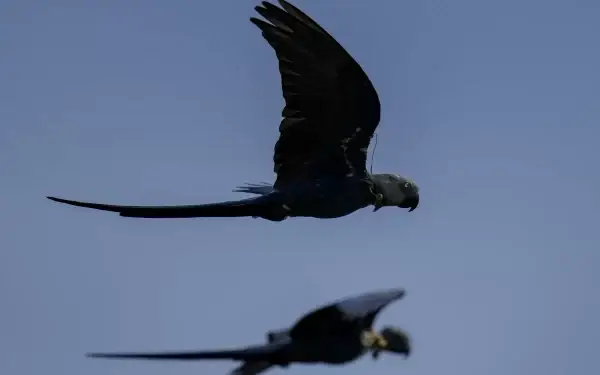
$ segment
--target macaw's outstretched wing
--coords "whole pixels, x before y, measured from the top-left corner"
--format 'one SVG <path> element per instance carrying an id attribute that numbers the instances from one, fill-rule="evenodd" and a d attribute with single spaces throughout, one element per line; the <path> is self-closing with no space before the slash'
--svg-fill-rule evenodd
<path id="1" fill-rule="evenodd" d="M 292 328 L 289 335 L 294 339 L 305 337 L 309 337 L 326 333 L 331 334 L 347 332 L 347 331 L 353 329 L 358 323 L 362 328 L 366 329 L 371 327 L 376 316 L 380 311 L 394 301 L 401 299 L 405 294 L 404 289 L 392 289 L 388 290 L 372 292 L 344 299 L 322 307 L 303 316 Z"/>
<path id="2" fill-rule="evenodd" d="M 89 353 L 85 356 L 92 358 L 123 359 L 165 360 L 185 360 L 189 361 L 200 360 L 228 360 L 252 362 L 269 362 L 278 352 L 284 348 L 287 343 L 273 343 L 264 345 L 252 346 L 240 349 L 228 350 L 202 351 L 161 352 L 148 353 Z"/>
<path id="3" fill-rule="evenodd" d="M 124 217 L 147 218 L 181 218 L 204 217 L 229 217 L 252 216 L 261 216 L 261 202 L 254 198 L 244 200 L 224 202 L 208 204 L 172 206 L 138 206 L 116 205 L 83 202 L 53 197 L 46 197 L 49 199 L 56 202 L 75 206 L 119 213 L 119 215 Z"/>
<path id="4" fill-rule="evenodd" d="M 355 60 L 329 33 L 302 11 L 284 0 L 279 0 L 280 8 L 265 1 L 254 9 L 268 22 L 251 17 L 252 22 L 261 29 L 263 36 L 275 51 L 279 63 L 285 107 L 282 114 L 283 118 L 279 128 L 280 136 L 274 148 L 274 168 L 277 178 L 274 187 L 278 189 L 299 180 L 315 179 L 326 176 L 363 176 L 367 174 L 366 165 L 367 151 L 370 141 L 380 120 L 380 102 L 376 91 L 366 74 Z"/>

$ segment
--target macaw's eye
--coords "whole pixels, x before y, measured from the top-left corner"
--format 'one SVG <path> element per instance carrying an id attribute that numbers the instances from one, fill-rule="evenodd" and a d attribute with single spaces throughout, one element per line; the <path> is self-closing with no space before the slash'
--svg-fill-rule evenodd
<path id="1" fill-rule="evenodd" d="M 405 188 L 410 188 L 411 186 L 410 182 L 406 182 L 404 185 Z"/>

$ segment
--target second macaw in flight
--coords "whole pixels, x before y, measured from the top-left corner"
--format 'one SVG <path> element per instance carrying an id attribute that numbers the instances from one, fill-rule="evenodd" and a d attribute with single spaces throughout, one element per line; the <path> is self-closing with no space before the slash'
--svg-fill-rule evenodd
<path id="1" fill-rule="evenodd" d="M 402 298 L 405 293 L 403 289 L 391 289 L 367 293 L 338 301 L 315 310 L 301 317 L 290 329 L 267 332 L 267 343 L 238 349 L 209 351 L 168 352 L 158 353 L 89 353 L 87 357 L 121 359 L 172 360 L 227 360 L 242 361 L 241 365 L 232 371 L 229 375 L 254 375 L 267 370 L 274 366 L 286 367 L 294 363 L 341 365 L 354 361 L 369 352 L 375 360 L 381 352 L 397 353 L 408 357 L 411 351 L 410 339 L 407 333 L 398 328 L 386 327 L 379 333 L 374 331 L 372 326 L 378 313 L 391 303 Z"/>
<path id="2" fill-rule="evenodd" d="M 366 74 L 346 50 L 323 28 L 299 9 L 284 0 L 279 0 L 281 8 L 265 1 L 254 9 L 268 22 L 252 17 L 250 21 L 258 27 L 278 58 L 285 104 L 279 129 L 280 135 L 274 147 L 274 171 L 277 177 L 274 184 L 248 184 L 233 191 L 255 194 L 259 197 L 217 203 L 181 206 L 137 206 L 115 205 L 82 202 L 52 197 L 47 197 L 54 201 L 71 205 L 118 213 L 122 216 L 144 218 L 239 217 L 258 217 L 273 221 L 280 221 L 290 217 L 338 218 L 370 205 L 374 205 L 374 211 L 386 206 L 416 209 L 419 203 L 419 188 L 414 182 L 397 174 L 370 174 L 366 167 L 368 147 L 380 120 L 380 102 L 376 91 Z"/>

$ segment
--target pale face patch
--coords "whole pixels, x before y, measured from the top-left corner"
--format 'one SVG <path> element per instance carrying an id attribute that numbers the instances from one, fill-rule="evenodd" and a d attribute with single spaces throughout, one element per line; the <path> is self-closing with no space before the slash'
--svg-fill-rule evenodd
<path id="1" fill-rule="evenodd" d="M 364 347 L 372 349 L 382 349 L 386 347 L 388 343 L 386 339 L 380 334 L 374 331 L 363 331 L 361 337 L 361 342 Z"/>

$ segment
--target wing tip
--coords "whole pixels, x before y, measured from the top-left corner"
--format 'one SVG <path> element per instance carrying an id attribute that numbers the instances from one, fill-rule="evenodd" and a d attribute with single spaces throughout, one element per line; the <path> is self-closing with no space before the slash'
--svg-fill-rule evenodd
<path id="1" fill-rule="evenodd" d="M 278 2 L 282 7 L 287 5 L 291 5 L 290 3 L 284 0 L 278 0 Z"/>
<path id="2" fill-rule="evenodd" d="M 265 29 L 269 27 L 273 27 L 274 26 L 267 22 L 266 22 L 263 20 L 256 17 L 250 17 L 250 22 L 254 24 L 256 26 L 262 31 L 264 32 Z"/>
<path id="3" fill-rule="evenodd" d="M 398 298 L 399 299 L 401 299 L 405 297 L 406 295 L 406 289 L 404 288 L 397 288 L 396 291 Z"/>

